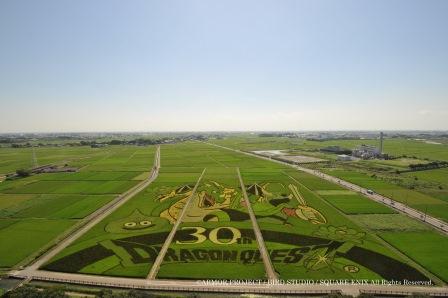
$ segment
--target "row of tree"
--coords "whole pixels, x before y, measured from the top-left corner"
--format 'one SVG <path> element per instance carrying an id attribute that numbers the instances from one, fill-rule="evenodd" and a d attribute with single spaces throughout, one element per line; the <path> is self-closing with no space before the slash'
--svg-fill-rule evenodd
<path id="1" fill-rule="evenodd" d="M 70 291 L 61 287 L 39 288 L 29 285 L 24 285 L 4 294 L 1 298 L 67 298 L 71 297 L 66 293 Z M 198 296 L 194 294 L 174 295 L 172 296 L 165 294 L 164 295 L 152 293 L 148 291 L 136 290 L 128 290 L 130 291 L 121 290 L 113 291 L 109 289 L 105 289 L 100 291 L 89 291 L 88 295 L 94 295 L 99 298 L 163 298 L 178 297 L 193 298 Z"/>
<path id="2" fill-rule="evenodd" d="M 446 161 L 434 161 L 432 162 L 420 164 L 410 164 L 409 167 L 410 169 L 415 171 L 420 170 L 436 169 L 437 168 L 446 167 L 448 166 L 448 162 Z"/>
<path id="3" fill-rule="evenodd" d="M 26 285 L 6 293 L 1 297 L 8 298 L 69 298 L 64 288 L 58 287 L 39 289 L 33 286 Z M 152 298 L 156 297 L 158 298 L 181 297 L 187 298 L 206 297 L 207 294 L 173 294 L 172 296 L 169 294 L 157 294 L 146 291 L 137 290 L 123 291 L 113 291 L 109 289 L 106 289 L 95 293 L 95 296 L 101 298 Z M 323 297 L 330 298 L 351 298 L 353 297 L 337 293 L 332 294 Z M 424 294 L 414 294 L 407 297 L 418 298 L 425 298 L 431 296 Z M 373 298 L 376 296 L 369 294 L 363 293 L 358 296 L 358 298 Z"/>

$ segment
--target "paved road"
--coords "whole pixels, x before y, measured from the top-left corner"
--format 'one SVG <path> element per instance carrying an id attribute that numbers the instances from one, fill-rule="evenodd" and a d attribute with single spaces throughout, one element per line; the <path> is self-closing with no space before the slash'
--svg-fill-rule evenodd
<path id="1" fill-rule="evenodd" d="M 174 291 L 209 292 L 257 293 L 270 294 L 322 294 L 336 292 L 341 292 L 345 294 L 355 295 L 361 292 L 389 293 L 391 297 L 395 293 L 407 294 L 418 293 L 430 293 L 442 296 L 448 296 L 448 288 L 444 287 L 437 287 L 402 285 L 374 285 L 350 284 L 350 281 L 345 285 L 330 284 L 328 285 L 317 282 L 314 284 L 297 284 L 292 283 L 288 284 L 278 282 L 266 283 L 255 283 L 250 285 L 218 282 L 213 284 L 206 281 L 184 280 L 150 280 L 146 279 L 113 277 L 82 274 L 76 274 L 56 272 L 52 272 L 39 270 L 32 275 L 33 280 L 40 280 L 67 283 L 122 288 L 144 289 Z"/>
<path id="2" fill-rule="evenodd" d="M 357 185 L 327 174 L 321 172 L 316 170 L 305 168 L 298 166 L 293 166 L 300 170 L 311 174 L 340 185 L 351 190 L 359 192 L 370 199 L 388 206 L 407 215 L 432 226 L 442 232 L 448 235 L 448 224 L 443 221 L 428 215 L 420 211 L 414 209 L 406 205 L 399 202 L 393 200 L 385 196 L 375 193 L 368 193 L 367 189 Z"/>
<path id="3" fill-rule="evenodd" d="M 381 293 L 390 295 L 399 294 L 426 293 L 441 296 L 448 296 L 448 287 L 436 287 L 405 285 L 368 285 L 358 284 L 340 285 L 334 284 L 326 285 L 316 281 L 316 284 L 299 284 L 295 283 L 283 284 L 276 281 L 272 283 L 238 284 L 211 284 L 204 281 L 170 280 L 145 279 L 113 277 L 83 274 L 77 274 L 37 270 L 38 266 L 33 266 L 20 271 L 13 272 L 9 275 L 19 278 L 67 283 L 110 287 L 161 290 L 173 291 L 212 292 L 256 293 L 273 294 L 322 294 L 336 292 L 341 292 L 345 294 L 355 295 L 361 292 L 370 293 Z M 48 259 L 61 250 L 61 245 L 66 246 L 70 243 L 64 242 L 38 260 Z M 147 184 L 154 180 L 158 173 L 160 153 L 158 149 L 156 157 L 157 161 L 152 174 Z M 86 231 L 76 232 L 73 241 Z M 223 148 L 251 155 L 247 153 L 224 147 L 218 146 Z M 103 219 L 106 216 L 100 215 Z"/>
<path id="4" fill-rule="evenodd" d="M 121 206 L 138 193 L 145 188 L 157 178 L 160 166 L 160 147 L 158 146 L 155 154 L 154 165 L 151 172 L 150 177 L 149 177 L 124 193 L 120 195 L 115 199 L 102 207 L 84 219 L 74 232 L 70 234 L 53 248 L 44 254 L 29 266 L 19 272 L 19 274 L 27 276 L 32 276 L 38 268 L 47 262 L 61 251 L 94 226 L 115 210 Z"/>
<path id="5" fill-rule="evenodd" d="M 368 189 L 361 187 L 357 185 L 330 175 L 323 173 L 319 171 L 291 164 L 278 160 L 273 159 L 253 153 L 246 152 L 231 148 L 209 143 L 205 143 L 207 144 L 240 153 L 285 165 L 299 170 L 321 178 L 340 185 L 346 188 L 360 193 L 370 199 L 386 205 L 394 209 L 420 221 L 427 224 L 448 235 L 448 223 L 419 211 L 385 196 L 376 193 L 370 194 L 368 193 Z"/>
<path id="6" fill-rule="evenodd" d="M 237 171 L 242 191 L 243 196 L 250 216 L 253 228 L 264 265 L 265 269 L 268 279 L 274 281 L 279 279 L 274 269 L 268 252 L 266 248 L 264 240 L 257 221 L 252 208 L 249 198 L 248 198 L 245 186 L 241 176 L 239 168 L 237 168 Z"/>
<path id="7" fill-rule="evenodd" d="M 163 245 L 147 277 L 147 279 L 151 280 L 155 279 L 158 272 L 161 264 L 171 243 L 178 228 L 182 221 L 187 209 L 188 209 L 195 194 L 198 186 L 206 170 L 205 168 L 202 173 L 198 179 L 194 188 L 190 196 L 187 200 L 181 212 Z"/>

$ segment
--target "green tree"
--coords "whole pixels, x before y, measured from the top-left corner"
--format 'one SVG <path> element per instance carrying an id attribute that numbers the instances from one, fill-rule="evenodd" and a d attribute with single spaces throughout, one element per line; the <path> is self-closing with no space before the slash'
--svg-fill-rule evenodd
<path id="1" fill-rule="evenodd" d="M 16 169 L 16 174 L 20 177 L 26 177 L 30 176 L 30 171 L 23 169 L 18 169 L 17 171 Z"/>
<path id="2" fill-rule="evenodd" d="M 64 291 L 64 289 L 59 287 L 51 288 L 40 290 L 33 286 L 28 285 L 24 285 L 13 290 L 5 294 L 3 297 L 8 298 L 68 298 Z"/>

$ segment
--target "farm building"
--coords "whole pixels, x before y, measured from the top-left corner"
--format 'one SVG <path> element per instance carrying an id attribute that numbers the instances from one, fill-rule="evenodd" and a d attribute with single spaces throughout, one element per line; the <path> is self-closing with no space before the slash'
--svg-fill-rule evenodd
<path id="1" fill-rule="evenodd" d="M 367 145 L 363 144 L 355 148 L 352 152 L 352 156 L 358 157 L 364 159 L 371 159 L 378 158 L 387 159 L 388 155 L 383 153 L 383 144 L 384 136 L 383 132 L 380 132 L 379 141 L 379 147 L 376 147 L 371 145 Z"/>
<path id="2" fill-rule="evenodd" d="M 353 157 L 345 154 L 340 154 L 342 155 L 338 155 L 337 158 L 340 161 L 349 161 L 353 160 Z"/>
<path id="3" fill-rule="evenodd" d="M 331 146 L 324 147 L 319 150 L 322 152 L 324 152 L 336 154 L 350 154 L 353 152 L 349 149 L 338 146 L 333 145 Z"/>
<path id="4" fill-rule="evenodd" d="M 352 153 L 353 156 L 358 157 L 364 159 L 370 159 L 377 158 L 382 156 L 380 149 L 374 146 L 366 145 L 363 144 L 355 148 Z"/>

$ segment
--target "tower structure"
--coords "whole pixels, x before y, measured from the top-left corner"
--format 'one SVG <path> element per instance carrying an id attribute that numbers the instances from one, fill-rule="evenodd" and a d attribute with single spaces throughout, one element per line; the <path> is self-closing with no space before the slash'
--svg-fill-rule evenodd
<path id="1" fill-rule="evenodd" d="M 379 152 L 381 154 L 383 154 L 383 132 L 380 132 L 380 137 Z"/>
<path id="2" fill-rule="evenodd" d="M 37 158 L 36 155 L 35 148 L 33 145 L 32 150 L 32 158 L 33 168 L 39 167 L 38 166 Z"/>

